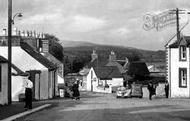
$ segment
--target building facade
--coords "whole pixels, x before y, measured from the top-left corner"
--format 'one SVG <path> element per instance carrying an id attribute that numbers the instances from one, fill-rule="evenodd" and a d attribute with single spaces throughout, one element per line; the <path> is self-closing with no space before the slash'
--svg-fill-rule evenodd
<path id="1" fill-rule="evenodd" d="M 188 36 L 181 36 L 180 40 L 173 42 L 167 46 L 167 79 L 169 83 L 170 87 L 170 97 L 173 98 L 190 98 L 190 70 L 189 72 L 190 66 L 190 37 Z"/>

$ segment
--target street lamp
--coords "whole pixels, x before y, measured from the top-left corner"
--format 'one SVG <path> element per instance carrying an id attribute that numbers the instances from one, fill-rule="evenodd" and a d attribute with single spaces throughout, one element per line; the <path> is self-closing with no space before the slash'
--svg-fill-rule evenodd
<path id="1" fill-rule="evenodd" d="M 8 80 L 7 85 L 8 85 L 7 89 L 8 95 L 8 104 L 11 104 L 12 102 L 11 87 L 11 70 L 12 56 L 11 58 L 12 54 L 12 40 L 11 42 L 12 36 L 12 24 L 14 24 L 14 19 L 16 16 L 21 17 L 22 17 L 22 14 L 20 13 L 15 14 L 12 19 L 12 0 L 8 0 Z"/>
<path id="2" fill-rule="evenodd" d="M 14 21 L 15 17 L 23 17 L 22 13 L 17 13 L 13 16 L 12 21 L 13 26 L 14 25 Z"/>

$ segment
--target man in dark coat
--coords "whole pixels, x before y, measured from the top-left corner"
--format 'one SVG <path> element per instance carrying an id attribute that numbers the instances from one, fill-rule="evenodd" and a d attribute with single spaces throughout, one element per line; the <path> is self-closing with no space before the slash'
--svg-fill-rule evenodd
<path id="1" fill-rule="evenodd" d="M 148 87 L 149 93 L 149 100 L 152 100 L 152 95 L 154 94 L 154 90 L 153 85 L 152 83 L 149 83 L 147 89 Z"/>
<path id="2" fill-rule="evenodd" d="M 165 92 L 166 98 L 168 98 L 169 92 L 169 84 L 170 83 L 166 82 L 165 87 Z"/>

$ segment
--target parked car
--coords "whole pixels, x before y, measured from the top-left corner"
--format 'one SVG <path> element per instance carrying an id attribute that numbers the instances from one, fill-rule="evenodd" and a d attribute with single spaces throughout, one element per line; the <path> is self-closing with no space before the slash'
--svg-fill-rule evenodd
<path id="1" fill-rule="evenodd" d="M 116 96 L 117 94 L 116 98 L 124 98 L 131 97 L 131 89 L 130 88 L 121 86 L 121 87 L 118 88 L 116 92 Z"/>
<path id="2" fill-rule="evenodd" d="M 132 84 L 131 87 L 131 97 L 137 97 L 142 98 L 143 97 L 142 84 Z"/>

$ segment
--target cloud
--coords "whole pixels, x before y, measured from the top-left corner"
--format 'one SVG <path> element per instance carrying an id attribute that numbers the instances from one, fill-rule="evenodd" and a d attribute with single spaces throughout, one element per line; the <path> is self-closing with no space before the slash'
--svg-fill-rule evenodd
<path id="1" fill-rule="evenodd" d="M 106 21 L 102 19 L 88 16 L 76 15 L 74 16 L 73 16 L 69 19 L 70 21 L 68 25 L 67 25 L 65 30 L 75 32 L 88 32 L 97 30 L 102 28 L 106 25 Z"/>

